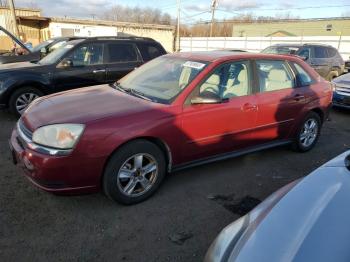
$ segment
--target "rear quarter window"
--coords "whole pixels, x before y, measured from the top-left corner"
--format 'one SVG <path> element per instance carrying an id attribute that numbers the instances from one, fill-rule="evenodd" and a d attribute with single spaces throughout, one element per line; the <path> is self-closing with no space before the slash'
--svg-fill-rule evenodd
<path id="1" fill-rule="evenodd" d="M 137 45 L 139 49 L 144 61 L 149 61 L 164 54 L 165 54 L 165 51 L 163 49 L 163 48 L 156 44 L 150 43 L 138 43 Z"/>
<path id="2" fill-rule="evenodd" d="M 295 69 L 295 73 L 297 81 L 298 86 L 306 86 L 311 85 L 314 81 L 312 78 L 306 71 L 302 66 L 297 63 L 293 62 L 292 65 L 293 65 Z"/>

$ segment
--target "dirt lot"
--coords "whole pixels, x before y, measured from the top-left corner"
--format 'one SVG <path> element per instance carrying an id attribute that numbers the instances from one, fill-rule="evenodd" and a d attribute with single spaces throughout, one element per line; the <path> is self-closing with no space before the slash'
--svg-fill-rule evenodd
<path id="1" fill-rule="evenodd" d="M 311 152 L 302 154 L 291 151 L 286 147 L 277 148 L 199 167 L 185 170 L 168 176 L 160 190 L 149 201 L 133 206 L 122 206 L 112 202 L 101 194 L 67 197 L 51 195 L 34 188 L 11 162 L 7 141 L 16 120 L 5 112 L 0 112 L 0 261 L 201 261 L 209 245 L 223 227 L 237 218 L 242 211 L 235 205 L 242 199 L 247 199 L 255 205 L 256 199 L 262 200 L 275 190 L 295 179 L 306 175 L 318 166 L 349 148 L 350 144 L 350 111 L 337 110 L 331 112 L 332 121 L 325 124 L 319 143 Z M 188 240 L 175 241 L 182 237 Z M 217 199 L 218 194 L 222 196 Z"/>

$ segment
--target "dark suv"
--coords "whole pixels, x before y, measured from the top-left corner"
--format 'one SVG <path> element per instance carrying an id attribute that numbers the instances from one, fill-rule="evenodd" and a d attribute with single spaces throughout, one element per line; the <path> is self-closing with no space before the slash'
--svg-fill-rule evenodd
<path id="1" fill-rule="evenodd" d="M 39 96 L 80 87 L 95 85 L 114 82 L 145 62 L 162 55 L 166 53 L 161 44 L 150 38 L 132 37 L 92 37 L 94 38 L 81 39 L 70 41 L 66 43 L 56 50 L 37 62 L 28 62 L 0 65 L 0 108 L 9 107 L 12 112 L 20 116 L 30 103 Z"/>
<path id="2" fill-rule="evenodd" d="M 266 48 L 261 52 L 268 54 L 288 54 L 297 55 L 301 57 L 323 77 L 327 80 L 330 81 L 336 77 L 344 73 L 345 64 L 343 59 L 339 53 L 338 50 L 331 46 L 318 44 L 282 44 L 278 44 Z"/>

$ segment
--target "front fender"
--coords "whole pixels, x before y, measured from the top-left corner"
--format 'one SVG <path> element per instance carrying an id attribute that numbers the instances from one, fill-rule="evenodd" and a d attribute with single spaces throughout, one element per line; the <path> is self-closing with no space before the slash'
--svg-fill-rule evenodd
<path id="1" fill-rule="evenodd" d="M 44 74 L 33 74 L 29 72 L 21 72 L 14 75 L 8 75 L 3 77 L 4 81 L 0 81 L 1 82 L 0 87 L 0 104 L 8 104 L 10 97 L 14 91 L 23 86 L 30 86 L 39 88 L 43 93 L 48 94 L 52 92 L 53 88 L 51 85 L 51 78 L 50 73 Z"/>

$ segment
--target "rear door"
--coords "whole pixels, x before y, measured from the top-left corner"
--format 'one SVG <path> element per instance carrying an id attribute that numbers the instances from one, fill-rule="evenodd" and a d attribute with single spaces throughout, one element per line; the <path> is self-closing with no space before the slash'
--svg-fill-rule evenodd
<path id="1" fill-rule="evenodd" d="M 112 41 L 107 43 L 106 50 L 106 82 L 114 82 L 118 80 L 133 70 L 138 67 L 143 63 L 139 52 L 135 44 L 131 42 L 116 41 Z"/>
<path id="2" fill-rule="evenodd" d="M 322 46 L 314 46 L 312 47 L 313 51 L 313 55 L 310 61 L 310 65 L 325 79 L 328 75 L 332 66 L 332 60 L 329 56 L 327 50 L 327 48 Z"/>
<path id="3" fill-rule="evenodd" d="M 234 61 L 220 66 L 207 76 L 203 83 L 198 86 L 190 96 L 183 109 L 182 124 L 183 131 L 186 136 L 185 143 L 183 146 L 183 161 L 189 161 L 236 150 L 246 147 L 252 144 L 251 137 L 251 131 L 255 125 L 257 113 L 255 97 L 252 93 L 252 70 L 249 61 Z M 222 103 L 212 104 L 190 104 L 190 98 L 206 93 L 204 92 L 213 94 L 222 98 Z"/>
<path id="4" fill-rule="evenodd" d="M 305 90 L 302 88 L 297 88 L 296 78 L 288 63 L 282 60 L 256 60 L 256 71 L 259 84 L 259 89 L 256 97 L 258 108 L 258 112 L 256 125 L 256 129 L 252 135 L 257 143 L 263 143 L 270 142 L 274 140 L 282 140 L 288 138 L 294 123 L 302 111 L 306 103 L 305 94 Z"/>
<path id="5" fill-rule="evenodd" d="M 104 50 L 105 48 L 103 43 L 99 42 L 95 43 L 84 43 L 75 47 L 71 52 L 69 52 L 65 58 L 72 61 L 72 66 L 63 68 L 57 67 L 54 74 L 53 80 L 55 84 L 56 91 L 61 91 L 80 87 L 96 85 L 104 83 L 106 80 L 106 71 L 104 61 Z"/>

